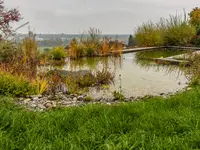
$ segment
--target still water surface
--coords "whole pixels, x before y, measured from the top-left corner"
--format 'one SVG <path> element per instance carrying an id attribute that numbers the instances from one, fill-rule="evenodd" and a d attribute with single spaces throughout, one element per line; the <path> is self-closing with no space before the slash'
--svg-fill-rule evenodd
<path id="1" fill-rule="evenodd" d="M 98 70 L 107 69 L 115 74 L 115 84 L 110 87 L 110 92 L 115 90 L 119 90 L 120 83 L 124 93 L 127 97 L 137 96 L 152 95 L 158 95 L 161 93 L 165 93 L 174 92 L 183 88 L 186 86 L 187 80 L 184 74 L 183 69 L 177 66 L 156 64 L 154 61 L 149 60 L 149 58 L 163 57 L 167 57 L 184 53 L 184 51 L 174 50 L 157 50 L 155 51 L 140 52 L 134 53 L 124 54 L 122 58 L 112 57 L 90 58 L 82 58 L 78 60 L 69 60 L 63 68 L 65 70 L 77 71 L 78 70 L 90 70 L 94 71 Z M 105 91 L 93 91 L 90 96 L 96 96 L 104 94 L 106 96 L 112 96 Z M 121 74 L 121 80 L 120 76 Z"/>

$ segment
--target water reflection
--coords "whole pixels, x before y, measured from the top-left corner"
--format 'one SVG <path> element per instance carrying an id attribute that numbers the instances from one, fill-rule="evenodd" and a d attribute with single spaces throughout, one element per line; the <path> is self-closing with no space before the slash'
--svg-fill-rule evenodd
<path id="1" fill-rule="evenodd" d="M 122 68 L 122 58 L 120 57 L 94 57 L 96 58 L 91 57 L 87 58 L 85 57 L 75 60 L 69 59 L 68 58 L 67 63 L 63 69 L 72 71 L 83 70 L 101 70 L 99 69 L 110 70 L 112 68 L 114 68 L 113 72 L 119 68 L 123 69 Z"/>
<path id="2" fill-rule="evenodd" d="M 128 95 L 134 96 L 137 95 L 149 95 L 147 94 L 153 95 L 156 93 L 168 92 L 172 92 L 180 89 L 184 87 L 187 80 L 184 74 L 184 67 L 173 65 L 164 65 L 155 63 L 151 58 L 164 57 L 168 57 L 184 53 L 186 51 L 170 50 L 158 50 L 160 51 L 155 51 L 139 52 L 135 53 L 125 54 L 121 57 L 109 57 L 87 58 L 83 58 L 76 60 L 72 60 L 68 59 L 66 65 L 61 69 L 74 71 L 81 70 L 90 70 L 95 71 L 105 69 L 115 73 L 115 84 L 110 90 L 116 90 L 119 86 L 119 75 L 121 75 L 122 88 L 125 92 L 126 97 Z"/>

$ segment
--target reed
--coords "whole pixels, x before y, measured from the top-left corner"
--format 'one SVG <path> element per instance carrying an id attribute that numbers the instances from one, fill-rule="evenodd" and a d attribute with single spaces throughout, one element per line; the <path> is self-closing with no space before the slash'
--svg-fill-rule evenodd
<path id="1" fill-rule="evenodd" d="M 137 45 L 142 46 L 160 46 L 167 45 L 171 46 L 178 45 L 185 46 L 189 45 L 192 38 L 195 35 L 196 31 L 195 27 L 189 23 L 189 19 L 188 19 L 186 14 L 184 11 L 183 15 L 179 14 L 174 15 L 170 15 L 169 18 L 160 18 L 160 22 L 154 23 L 151 21 L 144 23 L 136 28 L 136 39 Z"/>

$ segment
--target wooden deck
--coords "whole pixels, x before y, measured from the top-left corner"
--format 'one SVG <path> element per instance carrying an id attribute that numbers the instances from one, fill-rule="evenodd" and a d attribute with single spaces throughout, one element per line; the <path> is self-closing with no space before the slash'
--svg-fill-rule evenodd
<path id="1" fill-rule="evenodd" d="M 154 60 L 158 63 L 163 64 L 167 64 L 168 63 L 177 65 L 178 64 L 182 64 L 186 65 L 190 62 L 183 60 L 179 60 L 167 58 L 155 58 Z"/>
<path id="2" fill-rule="evenodd" d="M 170 49 L 180 49 L 191 50 L 200 51 L 200 47 L 188 47 L 174 46 L 159 46 L 157 47 L 146 47 L 136 48 L 126 49 L 122 50 L 122 53 L 129 53 L 143 51 L 156 50 L 165 48 Z M 115 52 L 117 51 L 112 51 Z"/>
<path id="3" fill-rule="evenodd" d="M 153 50 L 165 48 L 164 46 L 160 47 L 147 47 L 137 48 L 125 49 L 121 52 L 124 53 L 130 53 L 134 52 L 143 51 Z"/>

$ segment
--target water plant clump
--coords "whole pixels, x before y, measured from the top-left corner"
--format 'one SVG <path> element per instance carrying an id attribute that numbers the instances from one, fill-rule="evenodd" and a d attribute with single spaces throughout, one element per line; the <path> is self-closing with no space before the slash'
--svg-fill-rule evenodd
<path id="1" fill-rule="evenodd" d="M 118 40 L 117 39 L 113 41 L 111 39 L 107 38 L 106 37 L 102 39 L 100 30 L 94 28 L 90 28 L 87 35 L 84 35 L 84 33 L 80 39 L 75 39 L 71 40 L 69 47 L 68 54 L 69 57 L 74 59 L 79 58 L 85 56 L 90 56 L 88 57 L 97 56 L 107 56 L 112 55 L 117 56 L 121 56 L 122 51 L 123 47 L 123 43 Z"/>

